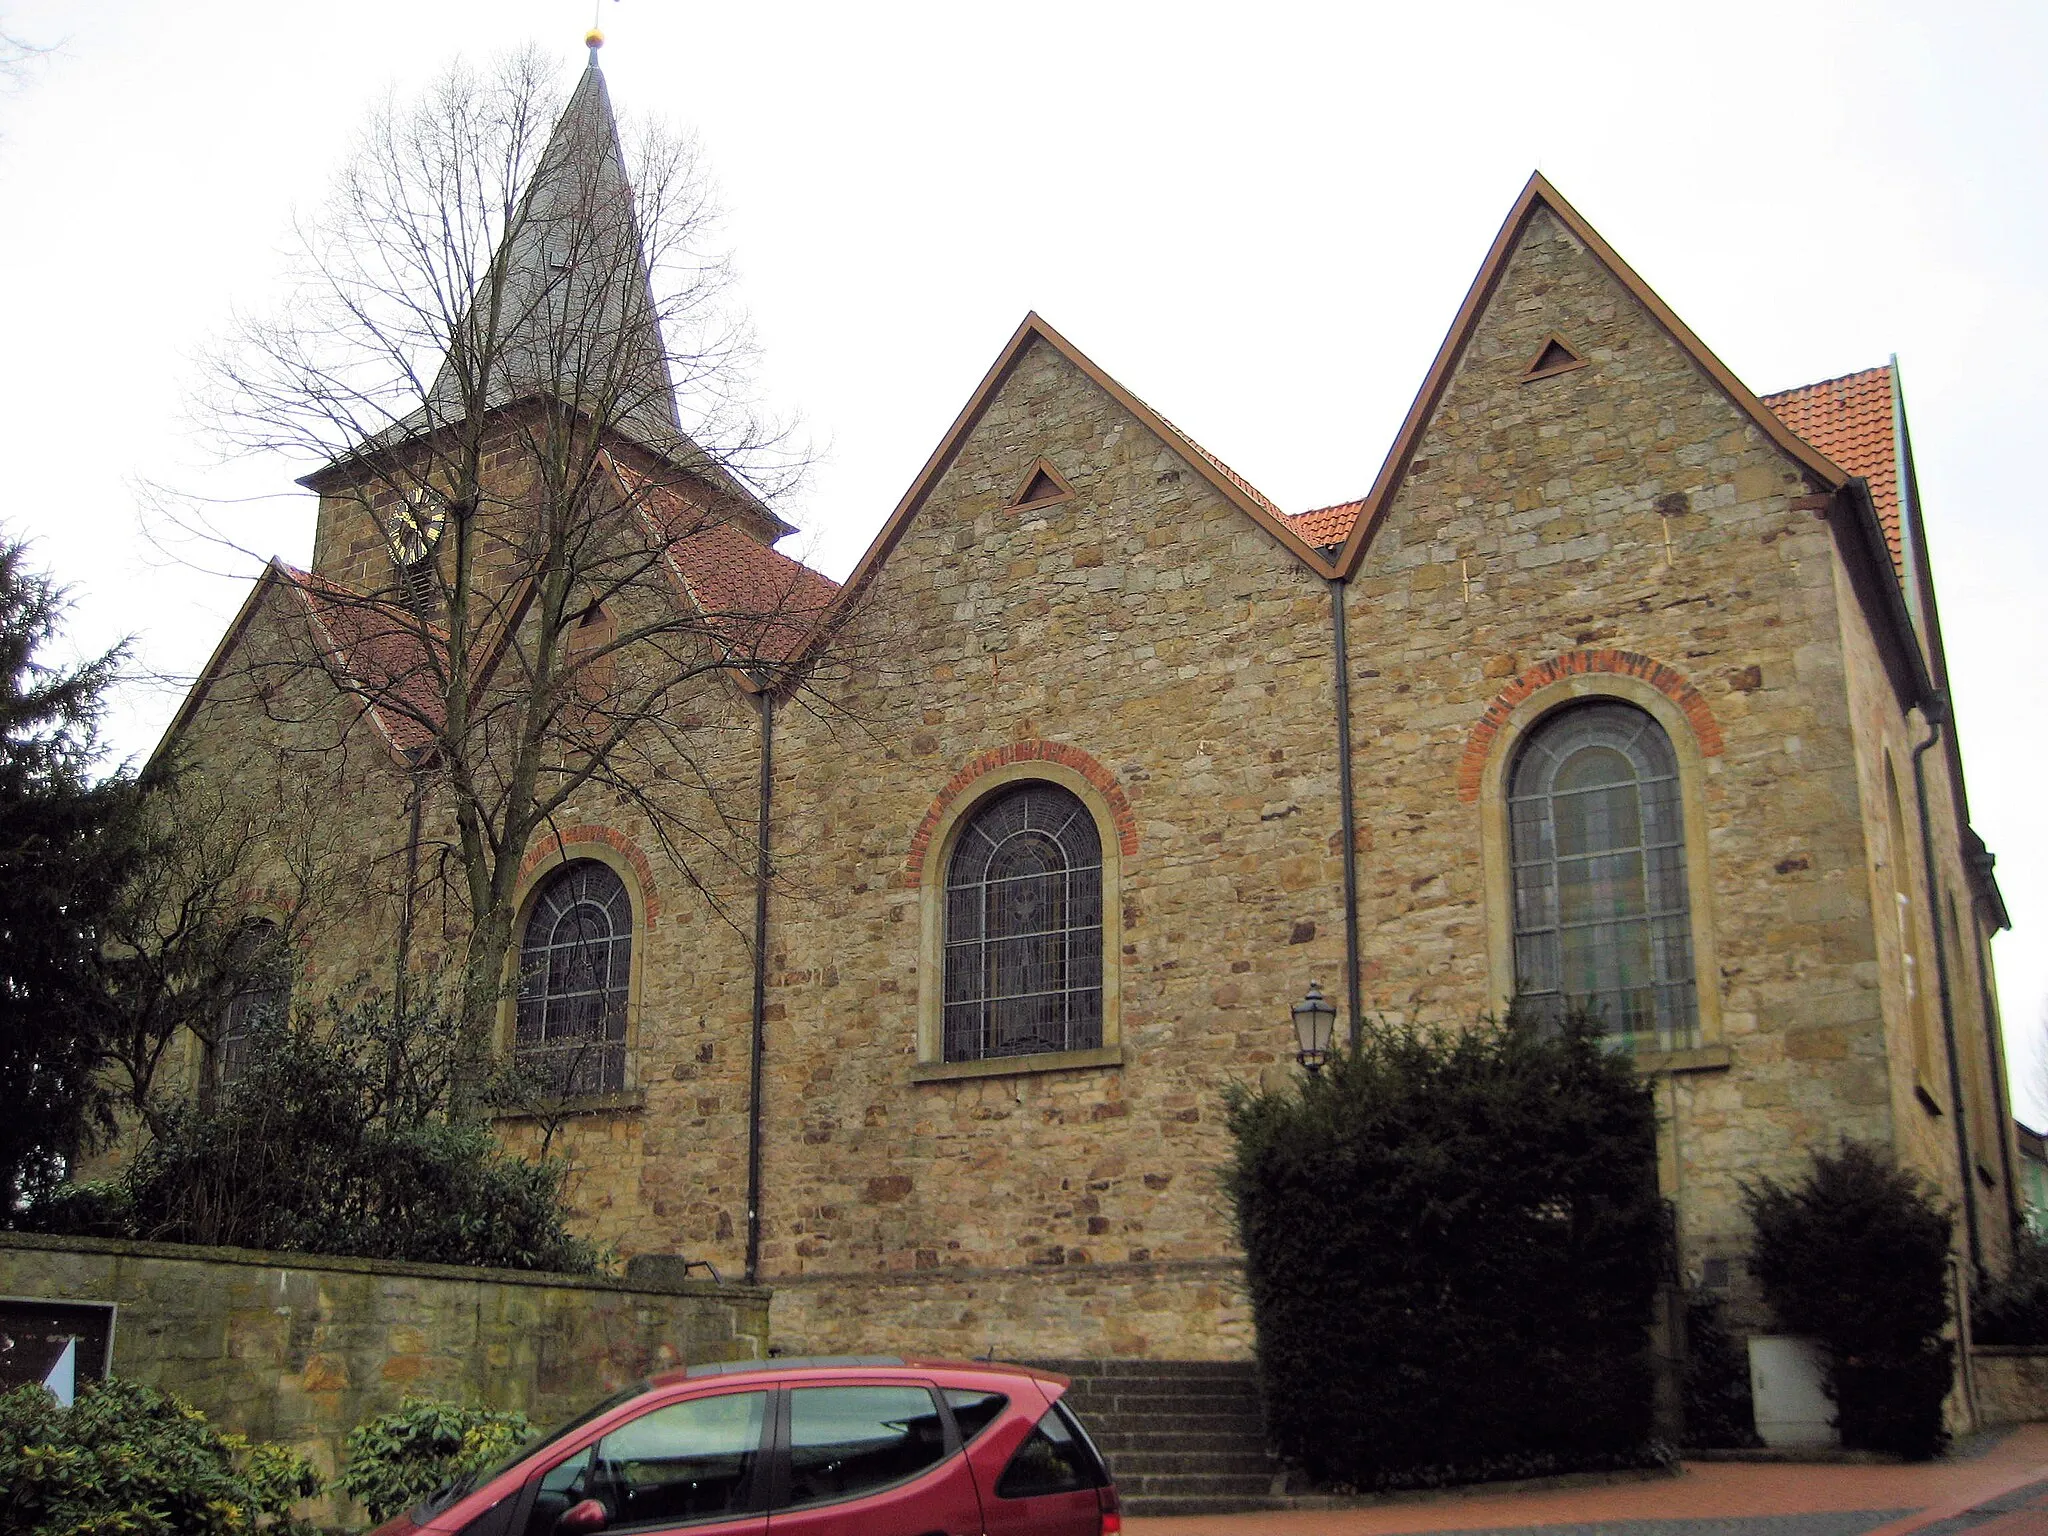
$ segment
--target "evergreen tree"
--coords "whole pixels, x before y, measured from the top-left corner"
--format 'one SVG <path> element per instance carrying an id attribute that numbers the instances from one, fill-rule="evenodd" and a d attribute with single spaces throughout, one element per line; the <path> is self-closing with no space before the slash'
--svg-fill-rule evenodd
<path id="1" fill-rule="evenodd" d="M 98 725 L 124 649 L 69 668 L 47 659 L 67 608 L 65 592 L 29 566 L 24 544 L 0 538 L 0 1107 L 0 1220 L 25 1198 L 61 1179 L 64 1162 L 108 1125 L 107 1100 L 98 1071 L 102 1056 L 99 960 L 104 917 L 127 874 L 138 794 L 136 781 L 125 773 L 94 780 L 101 753 Z"/>

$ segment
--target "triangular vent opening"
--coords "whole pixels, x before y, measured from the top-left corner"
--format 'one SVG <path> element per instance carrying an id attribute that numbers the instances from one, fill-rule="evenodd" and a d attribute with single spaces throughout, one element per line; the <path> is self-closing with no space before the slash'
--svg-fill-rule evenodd
<path id="1" fill-rule="evenodd" d="M 1569 345 L 1553 334 L 1547 340 L 1537 356 L 1525 371 L 1524 378 L 1533 378 L 1545 376 L 1584 365 L 1584 361 Z"/>
<path id="2" fill-rule="evenodd" d="M 1041 458 L 1027 476 L 1024 484 L 1010 502 L 1011 507 L 1023 507 L 1065 498 L 1072 494 L 1071 489 L 1051 466 Z"/>

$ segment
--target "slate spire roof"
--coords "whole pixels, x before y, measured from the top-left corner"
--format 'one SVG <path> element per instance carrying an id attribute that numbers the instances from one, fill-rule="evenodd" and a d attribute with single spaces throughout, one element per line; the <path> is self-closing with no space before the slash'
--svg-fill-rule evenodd
<path id="1" fill-rule="evenodd" d="M 614 423 L 644 446 L 672 457 L 687 440 L 682 430 L 615 116 L 595 49 L 538 162 L 496 254 L 456 331 L 458 341 L 442 364 L 427 397 L 426 411 L 439 422 L 459 418 L 476 385 L 462 371 L 483 366 L 487 407 L 535 395 L 551 395 Z"/>
<path id="2" fill-rule="evenodd" d="M 586 66 L 452 334 L 451 342 L 420 405 L 362 446 L 372 453 L 465 420 L 472 403 L 485 412 L 535 398 L 557 400 L 739 501 L 783 533 L 793 532 L 745 484 L 690 439 L 681 425 L 663 330 L 616 118 L 594 45 Z"/>

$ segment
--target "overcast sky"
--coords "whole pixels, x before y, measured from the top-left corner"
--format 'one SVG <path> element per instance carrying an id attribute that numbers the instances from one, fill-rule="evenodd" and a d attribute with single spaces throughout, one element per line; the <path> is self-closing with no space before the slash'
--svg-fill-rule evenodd
<path id="1" fill-rule="evenodd" d="M 601 0 L 614 102 L 694 130 L 719 186 L 773 405 L 801 416 L 821 461 L 792 513 L 826 571 L 849 569 L 1019 319 L 1032 308 L 1290 511 L 1362 495 L 1514 193 L 1539 166 L 1750 387 L 1765 392 L 1901 359 L 1977 826 L 1993 850 L 2016 927 L 1995 946 L 2016 1090 L 2040 1124 L 2039 1044 L 2048 1004 L 2048 798 L 2040 790 L 2048 629 L 2048 538 L 2032 470 L 2048 405 L 2048 6 L 2035 4 L 1379 5 L 1037 3 L 689 5 L 666 0 Z M 0 461 L 7 469 L 0 515 L 76 593 L 81 644 L 134 633 L 145 659 L 168 673 L 197 670 L 247 586 L 161 557 L 143 536 L 140 481 L 246 498 L 234 528 L 254 546 L 303 562 L 311 551 L 313 500 L 290 484 L 305 463 L 214 464 L 187 417 L 197 351 L 273 292 L 293 212 L 318 204 L 355 128 L 385 91 L 415 88 L 454 60 L 538 42 L 576 71 L 591 0 L 350 0 L 350 4 L 0 0 L 5 29 L 55 48 L 0 97 Z M 161 691 L 131 698 L 117 723 L 123 751 L 146 752 L 175 702 Z"/>

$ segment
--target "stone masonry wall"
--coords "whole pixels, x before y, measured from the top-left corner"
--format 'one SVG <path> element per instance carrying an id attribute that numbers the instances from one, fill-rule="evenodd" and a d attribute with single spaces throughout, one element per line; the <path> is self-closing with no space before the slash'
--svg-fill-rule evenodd
<path id="1" fill-rule="evenodd" d="M 776 1336 L 836 1349 L 891 1339 L 997 1350 L 1205 1357 L 1249 1352 L 1244 1313 L 1207 1266 L 1235 1258 L 1217 1171 L 1228 1155 L 1222 1093 L 1293 1054 L 1289 1008 L 1312 980 L 1340 990 L 1342 936 L 1329 600 L 1325 585 L 1051 346 L 1026 349 L 878 573 L 856 619 L 869 662 L 835 697 L 843 720 L 790 710 L 777 745 L 777 894 L 772 909 L 764 1276 L 780 1287 Z M 1092 762 L 1109 778 L 1094 788 L 1112 822 L 1121 797 L 1134 835 L 1120 858 L 1120 1061 L 1073 1070 L 939 1081 L 917 1079 L 922 905 L 943 893 L 918 882 L 927 819 L 975 765 L 1035 758 Z M 1073 499 L 1019 512 L 1006 506 L 1040 455 L 1074 486 Z"/>
<path id="2" fill-rule="evenodd" d="M 1227 1357 L 1250 1350 L 1220 1169 L 1225 1089 L 1291 1071 L 1290 1006 L 1313 980 L 1341 997 L 1343 922 L 1329 587 L 1056 348 L 1040 339 L 1014 360 L 860 598 L 826 674 L 776 713 L 764 1129 L 763 1275 L 778 1284 L 777 1337 L 801 1348 Z M 1797 1176 L 1810 1149 L 1847 1135 L 1888 1143 L 1958 1194 L 1952 1139 L 1915 1096 L 1898 1000 L 1879 749 L 1911 748 L 1817 489 L 1557 218 L 1539 208 L 1522 233 L 1347 589 L 1366 1007 L 1389 1018 L 1458 1023 L 1499 1007 L 1492 957 L 1512 932 L 1490 906 L 1483 779 L 1507 710 L 1541 680 L 1597 691 L 1624 677 L 1671 699 L 1698 762 L 1706 911 L 1717 963 L 1698 977 L 1715 1023 L 1701 1050 L 1650 1063 L 1687 1272 L 1727 1259 L 1738 1327 L 1761 1318 L 1743 1270 L 1742 1180 Z M 593 793 L 564 813 L 565 855 L 608 858 L 637 891 L 630 1091 L 560 1123 L 508 1122 L 508 1139 L 570 1156 L 579 1227 L 631 1253 L 684 1253 L 738 1272 L 743 1243 L 752 900 L 743 862 L 720 854 L 679 870 L 627 806 Z M 979 793 L 985 769 L 1065 763 L 1112 822 L 1121 900 L 1109 916 L 1119 1000 L 1108 1051 L 1057 1070 L 945 1077 L 918 1056 L 929 851 L 940 813 Z M 1980 969 L 1945 765 L 1934 762 L 1938 861 L 1973 949 L 1951 955 L 1962 1042 L 1987 1060 L 1964 1072 L 1966 1100 L 1990 1098 Z M 658 770 L 718 785 L 724 832 L 751 815 L 759 726 L 737 693 L 704 701 L 704 757 Z M 1041 456 L 1074 488 L 1072 497 L 1017 510 L 1009 502 Z M 1586 366 L 1526 377 L 1552 333 Z M 374 555 L 368 524 L 323 546 L 322 561 Z"/>
<path id="3" fill-rule="evenodd" d="M 760 1289 L 702 1283 L 655 1285 L 579 1276 L 529 1274 L 237 1250 L 0 1234 L 0 1295 L 116 1303 L 112 1372 L 177 1394 L 222 1428 L 291 1445 L 332 1476 L 348 1431 L 411 1393 L 526 1412 L 539 1429 L 552 1426 L 646 1373 L 701 1362 L 765 1357 L 769 1295 Z M 332 1522 L 344 1511 L 323 1501 L 314 1515 Z"/>
<path id="4" fill-rule="evenodd" d="M 1976 1232 L 1987 1269 L 2001 1273 L 2011 1251 L 2011 1205 L 1999 1137 L 2010 1134 L 2010 1116 L 1995 1108 L 1990 1052 L 2002 1049 L 1984 1005 L 1984 953 L 1962 858 L 1955 792 L 1946 751 L 1932 750 L 1924 756 L 1938 887 L 1957 908 L 1955 929 L 1944 929 L 1958 1072 L 1963 1089 L 1962 1123 L 1971 1144 L 1970 1170 L 1965 1175 L 1957 1156 L 1957 1119 L 1940 1007 L 1934 930 L 1927 907 L 1925 868 L 1912 767 L 1913 749 L 1929 735 L 1920 716 L 1902 712 L 1873 632 L 1842 573 L 1842 642 L 1856 746 L 1859 795 L 1870 834 L 1866 871 L 1874 922 L 1875 955 L 1866 984 L 1880 999 L 1888 1058 L 1895 1064 L 1890 1083 L 1897 1152 L 1932 1181 L 1957 1212 L 1956 1251 L 1967 1254 L 1969 1214 L 1963 1202 L 1966 1177 L 1976 1202 Z M 1917 1071 L 1910 986 L 1923 991 L 1928 1071 Z M 1890 846 L 1887 762 L 1897 783 L 1906 846 Z M 1902 921 L 1918 927 L 1919 972 L 1909 984 Z M 1902 870 L 1910 904 L 1903 914 L 1896 907 L 1894 861 Z"/>
<path id="5" fill-rule="evenodd" d="M 1679 1204 L 1683 1260 L 1696 1274 L 1706 1257 L 1737 1257 L 1747 1241 L 1738 1181 L 1796 1173 L 1808 1149 L 1842 1134 L 1889 1141 L 1891 1097 L 1880 1007 L 1872 985 L 1873 926 L 1829 532 L 1799 469 L 1698 368 L 1612 274 L 1541 208 L 1529 222 L 1362 564 L 1350 594 L 1358 787 L 1373 846 L 1362 877 L 1369 995 L 1390 1016 L 1458 1019 L 1491 1006 L 1481 807 L 1455 798 L 1463 757 L 1497 690 L 1529 666 L 1587 647 L 1635 654 L 1678 674 L 1705 706 L 1720 742 L 1701 742 L 1707 836 L 1687 857 L 1708 863 L 1719 971 L 1698 981 L 1718 993 L 1721 1048 L 1658 1081 L 1667 1191 Z M 1554 332 L 1587 366 L 1534 380 L 1523 377 Z"/>

